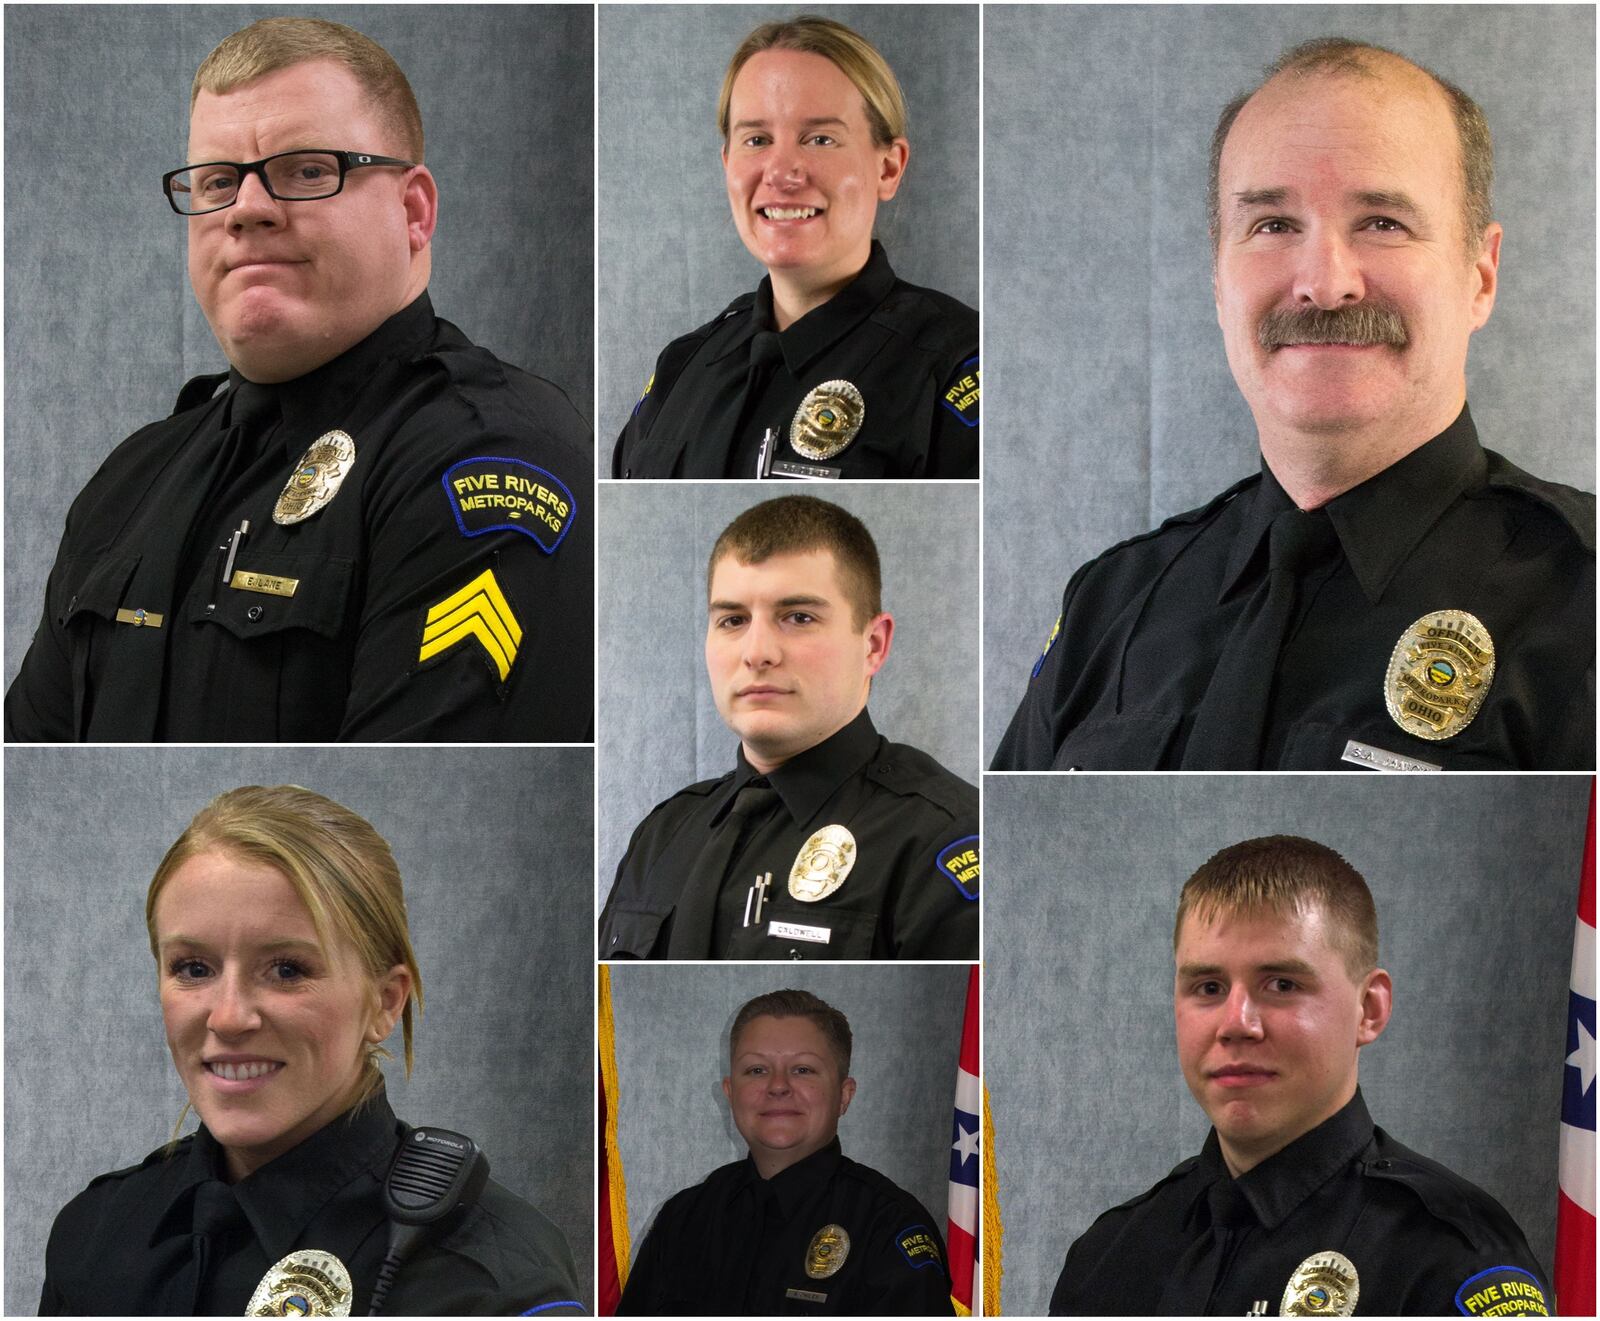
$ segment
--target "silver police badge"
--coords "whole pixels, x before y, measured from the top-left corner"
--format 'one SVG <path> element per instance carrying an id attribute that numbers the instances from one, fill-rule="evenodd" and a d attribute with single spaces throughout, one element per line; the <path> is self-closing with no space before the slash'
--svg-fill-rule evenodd
<path id="1" fill-rule="evenodd" d="M 293 1252 L 276 1263 L 259 1283 L 244 1314 L 248 1317 L 345 1317 L 351 1314 L 353 1288 L 348 1270 L 337 1256 L 321 1250 L 307 1249 Z"/>
<path id="2" fill-rule="evenodd" d="M 850 1239 L 846 1230 L 838 1224 L 828 1224 L 816 1232 L 807 1247 L 805 1269 L 808 1277 L 817 1280 L 829 1278 L 843 1266 L 850 1250 Z"/>
<path id="3" fill-rule="evenodd" d="M 1392 653 L 1385 678 L 1384 695 L 1389 714 L 1403 730 L 1427 741 L 1441 741 L 1459 734 L 1475 718 L 1491 686 L 1495 671 L 1495 646 L 1485 625 L 1469 612 L 1448 610 L 1431 612 L 1413 623 L 1402 635 Z"/>
<path id="4" fill-rule="evenodd" d="M 857 435 L 864 420 L 865 406 L 861 393 L 851 382 L 833 379 L 815 387 L 804 398 L 791 423 L 790 442 L 795 451 L 807 458 L 818 461 L 831 459 L 848 447 Z"/>
<path id="5" fill-rule="evenodd" d="M 853 835 L 844 825 L 833 824 L 824 827 L 809 837 L 800 850 L 790 872 L 788 888 L 790 896 L 801 902 L 816 902 L 826 898 L 841 887 L 853 866 L 857 850 Z"/>
<path id="6" fill-rule="evenodd" d="M 333 430 L 320 437 L 301 457 L 278 499 L 273 512 L 273 521 L 280 525 L 291 525 L 308 519 L 332 501 L 357 457 L 353 439 L 343 431 Z"/>
<path id="7" fill-rule="evenodd" d="M 1283 1295 L 1279 1315 L 1303 1317 L 1335 1316 L 1348 1317 L 1354 1314 L 1359 1295 L 1359 1283 L 1356 1269 L 1349 1259 L 1337 1251 L 1327 1250 L 1306 1258 L 1293 1272 Z"/>

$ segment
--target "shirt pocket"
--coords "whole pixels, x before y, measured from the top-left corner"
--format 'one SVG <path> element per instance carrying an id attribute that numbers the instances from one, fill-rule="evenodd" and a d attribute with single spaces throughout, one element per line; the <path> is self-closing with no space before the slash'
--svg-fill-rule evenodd
<path id="1" fill-rule="evenodd" d="M 66 629 L 87 616 L 113 621 L 139 562 L 139 556 L 93 556 L 75 558 L 67 562 L 62 574 L 56 613 L 57 624 Z"/>
<path id="2" fill-rule="evenodd" d="M 234 568 L 233 583 L 202 594 L 212 599 L 192 596 L 187 617 L 189 623 L 216 625 L 245 642 L 301 629 L 333 640 L 347 629 L 354 630 L 351 600 L 356 571 L 355 561 L 303 552 L 277 552 L 242 555 Z"/>
<path id="3" fill-rule="evenodd" d="M 618 908 L 611 911 L 601 934 L 600 958 L 649 958 L 658 940 L 662 927 L 672 910 L 657 911 Z"/>
<path id="4" fill-rule="evenodd" d="M 1059 771 L 1158 770 L 1168 766 L 1181 718 L 1178 714 L 1142 713 L 1125 713 L 1117 716 L 1086 721 L 1076 726 L 1058 748 L 1051 769 Z"/>
<path id="5" fill-rule="evenodd" d="M 830 906 L 825 901 L 814 904 L 785 903 L 764 913 L 761 923 L 740 929 L 730 942 L 726 958 L 801 961 L 820 961 L 870 958 L 879 915 L 874 911 Z"/>

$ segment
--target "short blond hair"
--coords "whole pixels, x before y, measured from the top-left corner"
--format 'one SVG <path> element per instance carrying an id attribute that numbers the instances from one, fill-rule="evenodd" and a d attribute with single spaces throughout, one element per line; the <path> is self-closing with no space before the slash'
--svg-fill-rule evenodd
<path id="1" fill-rule="evenodd" d="M 1378 919 L 1370 890 L 1361 874 L 1331 847 L 1297 836 L 1270 836 L 1244 841 L 1218 851 L 1191 876 L 1181 890 L 1174 927 L 1174 950 L 1178 945 L 1186 917 L 1204 924 L 1224 915 L 1294 914 L 1320 910 L 1328 919 L 1330 940 L 1341 955 L 1354 982 L 1377 968 L 1379 955 Z"/>
<path id="2" fill-rule="evenodd" d="M 737 76 L 749 59 L 761 52 L 774 49 L 795 51 L 823 56 L 841 70 L 861 94 L 876 146 L 885 146 L 907 135 L 907 110 L 901 87 L 883 55 L 865 38 L 847 26 L 828 18 L 803 14 L 791 20 L 768 22 L 757 27 L 744 39 L 729 62 L 719 94 L 717 118 L 719 132 L 725 142 L 729 138 L 731 95 Z"/>
<path id="3" fill-rule="evenodd" d="M 296 786 L 246 786 L 220 794 L 199 812 L 161 860 L 147 892 L 146 923 L 153 955 L 160 956 L 154 911 L 163 888 L 181 866 L 195 857 L 215 852 L 243 862 L 271 867 L 284 875 L 306 907 L 325 952 L 341 941 L 351 946 L 374 985 L 396 964 L 407 967 L 413 983 L 402 1013 L 405 1070 L 409 1077 L 413 1064 L 413 1009 L 420 1015 L 423 1001 L 422 978 L 411 942 L 401 876 L 389 845 L 370 823 L 351 810 L 315 792 Z M 388 1054 L 380 1045 L 368 1045 L 359 1099 L 372 1095 L 383 1082 L 378 1060 Z"/>
<path id="4" fill-rule="evenodd" d="M 198 67 L 191 90 L 191 109 L 201 90 L 220 96 L 270 73 L 310 61 L 331 59 L 351 72 L 366 93 L 385 128 L 415 164 L 424 159 L 424 135 L 421 115 L 413 90 L 399 66 L 383 47 L 357 30 L 329 20 L 306 17 L 274 17 L 260 20 L 224 39 Z M 378 144 L 318 143 L 307 145 L 373 150 Z"/>

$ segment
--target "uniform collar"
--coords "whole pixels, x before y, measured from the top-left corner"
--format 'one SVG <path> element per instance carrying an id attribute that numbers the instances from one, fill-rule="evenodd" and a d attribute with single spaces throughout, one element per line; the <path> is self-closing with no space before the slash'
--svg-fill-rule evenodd
<path id="1" fill-rule="evenodd" d="M 369 385 L 373 376 L 385 363 L 410 359 L 431 338 L 436 319 L 426 290 L 408 305 L 385 321 L 365 339 L 326 364 L 294 380 L 273 385 L 246 382 L 236 369 L 228 372 L 230 386 L 244 396 L 263 395 L 280 410 L 285 424 L 279 430 L 280 442 L 291 462 L 298 459 L 308 445 L 331 426 L 329 421 L 346 413 L 351 400 Z"/>
<path id="2" fill-rule="evenodd" d="M 762 1178 L 752 1156 L 746 1159 L 746 1179 L 755 1189 L 758 1197 L 769 1197 L 776 1203 L 784 1219 L 790 1218 L 825 1186 L 837 1170 L 842 1159 L 840 1140 L 836 1136 L 826 1146 L 767 1179 Z"/>
<path id="3" fill-rule="evenodd" d="M 892 291 L 896 278 L 881 244 L 873 239 L 868 261 L 859 274 L 829 301 L 807 313 L 776 336 L 789 374 L 796 375 L 857 327 L 880 306 Z M 775 332 L 771 279 L 765 276 L 757 290 L 751 316 L 743 319 L 742 327 L 715 356 L 719 359 L 744 346 L 759 332 Z"/>
<path id="4" fill-rule="evenodd" d="M 1332 1117 L 1231 1182 L 1262 1227 L 1273 1230 L 1289 1218 L 1298 1207 L 1346 1167 L 1374 1138 L 1374 1125 L 1358 1087 L 1351 1101 Z M 1211 1184 L 1229 1176 L 1214 1128 L 1201 1154 L 1199 1168 L 1204 1177 L 1195 1197 L 1198 1204 Z"/>
<path id="5" fill-rule="evenodd" d="M 1392 577 L 1451 504 L 1466 490 L 1483 484 L 1488 465 L 1467 406 L 1445 430 L 1386 469 L 1323 506 L 1339 538 L 1341 548 L 1369 602 L 1377 605 Z M 1264 461 L 1260 482 L 1230 555 L 1218 602 L 1237 589 L 1262 546 L 1275 516 L 1293 504 Z"/>
<path id="6" fill-rule="evenodd" d="M 795 822 L 801 824 L 809 820 L 842 785 L 871 761 L 882 741 L 864 706 L 855 718 L 827 739 L 794 757 L 764 777 L 777 793 Z M 761 776 L 746 759 L 741 745 L 738 754 L 738 764 L 729 786 L 726 802 L 712 821 L 713 826 L 740 790 Z"/>
<path id="7" fill-rule="evenodd" d="M 372 1171 L 382 1169 L 397 1143 L 397 1120 L 383 1091 L 337 1118 L 309 1138 L 231 1187 L 264 1253 L 275 1262 L 292 1251 L 299 1237 L 324 1206 L 355 1180 Z M 167 1205 L 157 1217 L 149 1242 L 152 1247 L 161 1239 L 191 1233 L 194 1191 L 207 1180 L 227 1180 L 222 1147 L 202 1125 L 187 1150 Z"/>

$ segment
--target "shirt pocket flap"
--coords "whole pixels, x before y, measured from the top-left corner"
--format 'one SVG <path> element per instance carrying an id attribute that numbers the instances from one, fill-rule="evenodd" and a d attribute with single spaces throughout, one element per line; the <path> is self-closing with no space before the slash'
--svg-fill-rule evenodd
<path id="1" fill-rule="evenodd" d="M 601 959 L 618 958 L 647 958 L 656 944 L 663 924 L 672 910 L 660 911 L 631 910 L 617 908 L 610 912 L 600 954 Z"/>
<path id="2" fill-rule="evenodd" d="M 350 602 L 355 576 L 355 561 L 302 552 L 240 554 L 229 585 L 217 588 L 213 601 L 196 601 L 189 614 L 189 623 L 216 623 L 243 640 L 300 628 L 333 639 L 350 624 Z"/>
<path id="3" fill-rule="evenodd" d="M 1148 713 L 1125 713 L 1117 716 L 1083 722 L 1072 731 L 1057 750 L 1051 769 L 1060 771 L 1159 770 L 1172 747 L 1181 716 L 1174 714 Z"/>
<path id="4" fill-rule="evenodd" d="M 57 614 L 57 622 L 64 627 L 81 615 L 90 614 L 110 620 L 121 606 L 128 585 L 140 561 L 139 556 L 96 556 L 76 558 L 68 562 L 62 576 L 61 600 Z"/>

